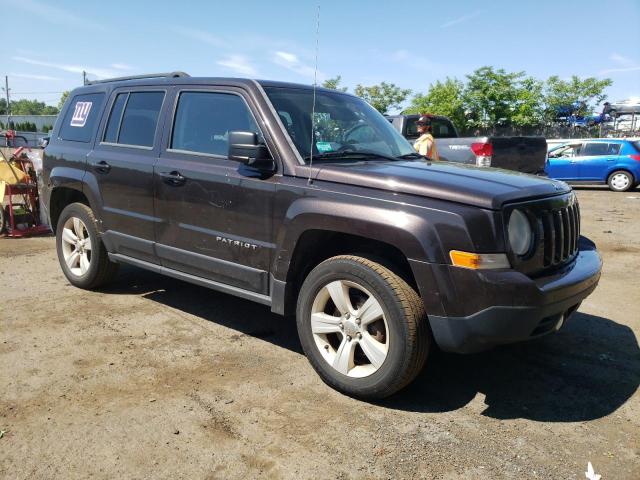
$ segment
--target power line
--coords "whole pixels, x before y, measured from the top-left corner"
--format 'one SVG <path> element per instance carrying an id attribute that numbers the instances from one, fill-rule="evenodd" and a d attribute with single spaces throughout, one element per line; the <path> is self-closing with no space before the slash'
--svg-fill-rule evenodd
<path id="1" fill-rule="evenodd" d="M 60 94 L 65 93 L 62 91 L 58 91 L 48 92 L 44 91 L 28 92 L 13 92 L 13 91 L 11 92 L 15 95 L 16 94 Z"/>

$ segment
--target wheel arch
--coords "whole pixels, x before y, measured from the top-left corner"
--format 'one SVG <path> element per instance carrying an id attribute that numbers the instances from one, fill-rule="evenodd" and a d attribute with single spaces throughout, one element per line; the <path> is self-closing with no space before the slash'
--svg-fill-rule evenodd
<path id="1" fill-rule="evenodd" d="M 277 288 L 273 293 L 272 311 L 290 316 L 295 312 L 297 297 L 303 282 L 310 271 L 323 261 L 339 255 L 354 255 L 363 257 L 381 264 L 398 275 L 419 293 L 417 282 L 407 256 L 398 247 L 387 242 L 337 230 L 309 229 L 301 233 L 296 242 L 287 264 L 287 268 L 281 281 L 274 278 L 274 283 Z"/>
<path id="2" fill-rule="evenodd" d="M 91 207 L 89 200 L 83 192 L 75 188 L 67 186 L 59 186 L 52 189 L 50 195 L 48 213 L 49 215 L 50 225 L 54 233 L 56 232 L 59 216 L 67 205 L 74 203 L 81 203 Z"/>

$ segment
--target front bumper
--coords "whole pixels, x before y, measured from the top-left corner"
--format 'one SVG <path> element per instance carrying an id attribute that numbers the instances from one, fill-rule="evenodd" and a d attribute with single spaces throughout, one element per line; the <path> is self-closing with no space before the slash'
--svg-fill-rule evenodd
<path id="1" fill-rule="evenodd" d="M 429 313 L 429 319 L 436 343 L 442 350 L 461 353 L 471 353 L 487 349 L 497 345 L 517 342 L 535 338 L 557 331 L 582 302 L 596 287 L 600 277 L 602 262 L 594 244 L 584 237 L 580 237 L 578 254 L 575 260 L 561 269 L 548 276 L 532 279 L 516 271 L 478 271 L 462 269 L 450 266 L 440 266 L 432 271 L 432 279 L 437 284 L 440 307 L 435 315 Z M 430 302 L 425 302 L 428 313 Z"/>

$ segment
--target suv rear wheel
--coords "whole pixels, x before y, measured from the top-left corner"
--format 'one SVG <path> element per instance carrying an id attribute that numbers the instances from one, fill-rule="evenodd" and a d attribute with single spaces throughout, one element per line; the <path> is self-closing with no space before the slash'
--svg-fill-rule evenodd
<path id="1" fill-rule="evenodd" d="M 58 257 L 62 270 L 69 282 L 75 286 L 86 289 L 96 288 L 110 281 L 116 275 L 118 265 L 110 261 L 103 243 L 99 236 L 94 215 L 89 207 L 80 203 L 74 203 L 67 206 L 60 215 L 56 231 L 56 244 Z"/>
<path id="2" fill-rule="evenodd" d="M 401 278 L 390 270 L 377 263 L 362 257 L 352 256 L 338 256 L 324 261 L 312 270 L 304 281 L 298 298 L 297 315 L 297 327 L 302 346 L 310 362 L 325 383 L 346 394 L 363 399 L 380 399 L 395 393 L 413 380 L 423 367 L 431 342 L 431 337 L 422 301 L 416 292 Z"/>

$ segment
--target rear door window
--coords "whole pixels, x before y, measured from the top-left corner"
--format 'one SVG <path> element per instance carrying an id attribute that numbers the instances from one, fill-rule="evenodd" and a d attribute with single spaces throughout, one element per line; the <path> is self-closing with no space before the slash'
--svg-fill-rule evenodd
<path id="1" fill-rule="evenodd" d="M 78 95 L 74 97 L 66 113 L 58 137 L 63 140 L 87 143 L 91 141 L 95 132 L 100 115 L 105 96 L 103 92 L 90 94 Z"/>
<path id="2" fill-rule="evenodd" d="M 134 92 L 118 94 L 112 108 L 104 137 L 105 142 L 132 146 L 153 147 L 158 120 L 165 94 L 159 91 L 153 92 Z"/>
<path id="3" fill-rule="evenodd" d="M 580 153 L 581 156 L 602 156 L 608 154 L 608 148 L 609 144 L 602 142 L 594 142 L 592 143 L 586 143 Z"/>
<path id="4" fill-rule="evenodd" d="M 249 131 L 259 133 L 257 125 L 247 105 L 240 96 L 233 94 L 209 92 L 182 92 L 179 98 L 174 120 L 173 130 L 170 148 L 176 150 L 222 156 L 226 157 L 228 153 L 228 134 L 232 131 Z"/>
<path id="5" fill-rule="evenodd" d="M 608 143 L 608 148 L 607 155 L 618 155 L 620 151 L 621 145 L 622 144 L 616 143 L 610 143 L 609 145 Z"/>
<path id="6" fill-rule="evenodd" d="M 449 121 L 444 119 L 432 118 L 432 134 L 434 138 L 456 138 L 457 136 L 456 132 L 452 125 Z M 417 130 L 415 122 L 418 118 L 407 119 L 406 130 L 406 136 L 411 138 L 415 137 L 416 138 L 420 136 Z"/>

